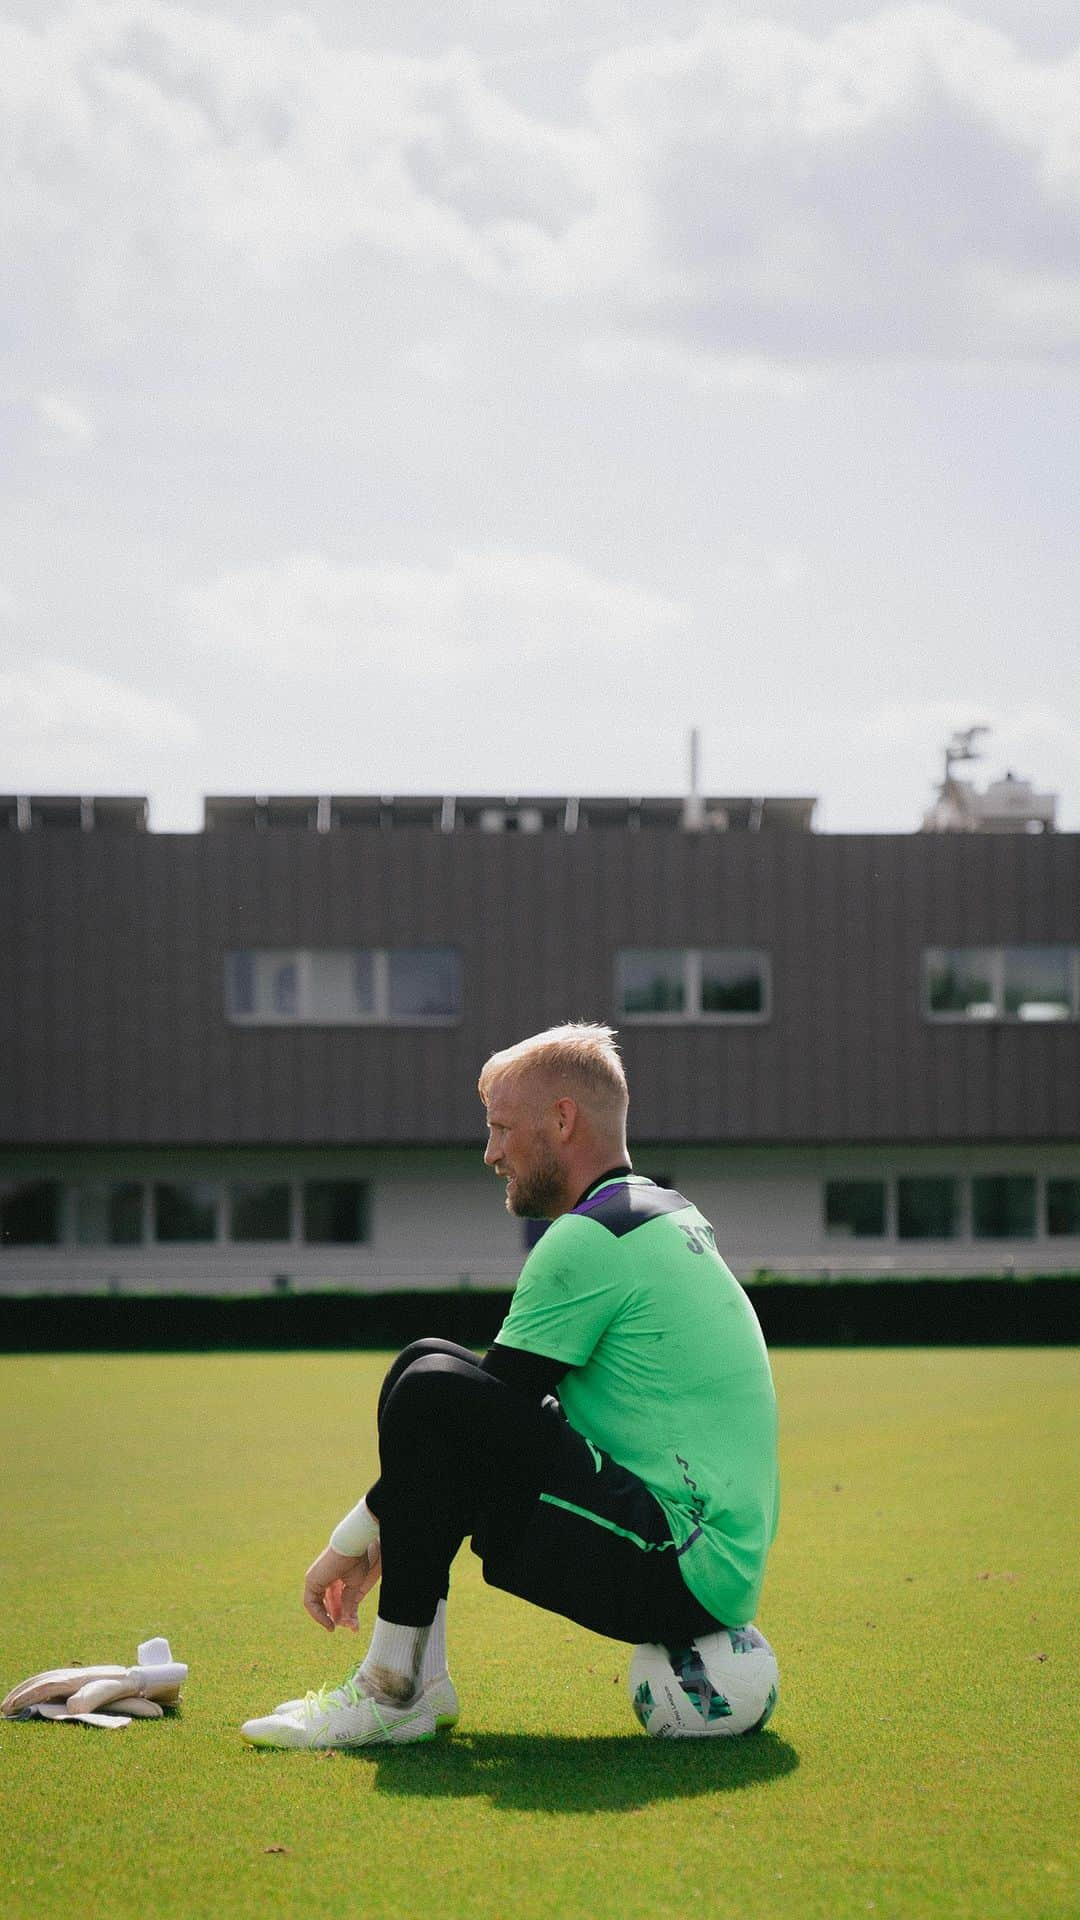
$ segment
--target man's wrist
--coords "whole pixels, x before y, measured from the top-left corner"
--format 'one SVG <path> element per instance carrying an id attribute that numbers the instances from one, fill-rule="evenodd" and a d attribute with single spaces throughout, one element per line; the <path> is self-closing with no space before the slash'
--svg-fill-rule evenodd
<path id="1" fill-rule="evenodd" d="M 362 1560 L 366 1559 L 366 1554 L 349 1554 L 328 1543 L 316 1558 L 315 1566 L 335 1577 L 349 1571 Z M 334 1562 L 341 1562 L 341 1567 L 335 1567 Z"/>
<path id="2" fill-rule="evenodd" d="M 375 1515 L 371 1513 L 364 1498 L 347 1514 L 339 1522 L 330 1535 L 329 1545 L 335 1551 L 348 1557 L 359 1558 L 366 1554 L 369 1547 L 379 1539 L 379 1523 Z"/>

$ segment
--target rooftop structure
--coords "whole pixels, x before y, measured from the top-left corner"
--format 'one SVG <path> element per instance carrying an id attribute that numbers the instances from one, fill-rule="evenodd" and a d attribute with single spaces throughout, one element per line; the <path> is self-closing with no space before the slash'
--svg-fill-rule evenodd
<path id="1" fill-rule="evenodd" d="M 464 832 L 511 833 L 576 832 L 605 827 L 634 831 L 643 828 L 706 832 L 751 831 L 777 827 L 810 832 L 815 802 L 813 798 L 703 796 L 474 795 L 380 795 L 340 796 L 208 797 L 203 805 L 206 831 L 291 826 L 322 833 L 350 827 L 427 827 L 446 834 Z"/>
<path id="2" fill-rule="evenodd" d="M 213 833 L 284 828 L 319 835 L 357 828 L 387 830 L 421 827 L 445 834 L 574 833 L 605 827 L 633 831 L 645 828 L 699 833 L 754 832 L 764 830 L 813 831 L 814 797 L 703 796 L 693 793 L 686 796 L 497 795 L 233 795 L 204 798 L 204 831 Z M 148 829 L 148 801 L 144 796 L 125 798 L 70 795 L 30 796 L 0 795 L 0 828 L 18 832 L 123 830 L 143 832 Z"/>
<path id="3" fill-rule="evenodd" d="M 76 831 L 146 831 L 148 827 L 148 799 L 144 796 L 35 795 L 0 795 L 0 830 L 23 831 L 53 830 Z"/>
<path id="4" fill-rule="evenodd" d="M 955 733 L 946 746 L 944 773 L 935 802 L 923 818 L 923 832 L 1035 833 L 1055 830 L 1057 795 L 1036 792 L 1030 782 L 1009 772 L 979 793 L 973 782 L 956 777 L 954 766 L 983 757 L 973 742 L 989 729 L 975 727 Z"/>

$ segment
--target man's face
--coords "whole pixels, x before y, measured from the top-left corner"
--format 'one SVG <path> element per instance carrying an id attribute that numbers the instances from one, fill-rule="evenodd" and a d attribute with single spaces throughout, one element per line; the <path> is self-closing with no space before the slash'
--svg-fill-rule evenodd
<path id="1" fill-rule="evenodd" d="M 540 1090 L 526 1082 L 504 1088 L 496 1081 L 487 1102 L 488 1140 L 483 1162 L 506 1180 L 506 1210 L 520 1217 L 551 1218 L 564 1208 L 565 1175 L 555 1144 L 559 1134 L 553 1111 L 545 1108 Z"/>

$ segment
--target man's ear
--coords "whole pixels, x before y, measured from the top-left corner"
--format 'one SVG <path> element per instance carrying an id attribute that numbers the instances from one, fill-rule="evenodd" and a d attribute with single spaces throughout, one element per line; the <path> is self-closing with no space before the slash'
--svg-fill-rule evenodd
<path id="1" fill-rule="evenodd" d="M 579 1110 L 577 1103 L 571 1097 L 566 1096 L 558 1098 L 554 1104 L 560 1140 L 565 1145 L 572 1137 L 578 1120 Z"/>

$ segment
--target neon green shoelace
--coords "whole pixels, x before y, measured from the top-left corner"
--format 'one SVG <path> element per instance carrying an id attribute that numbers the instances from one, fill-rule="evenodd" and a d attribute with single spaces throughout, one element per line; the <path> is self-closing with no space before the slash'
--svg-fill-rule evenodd
<path id="1" fill-rule="evenodd" d="M 317 1714 L 327 1712 L 332 1706 L 344 1704 L 357 1709 L 368 1696 L 358 1688 L 354 1677 L 350 1676 L 344 1681 L 335 1685 L 326 1685 L 317 1690 L 310 1690 L 305 1694 L 304 1713 L 309 1720 Z"/>

